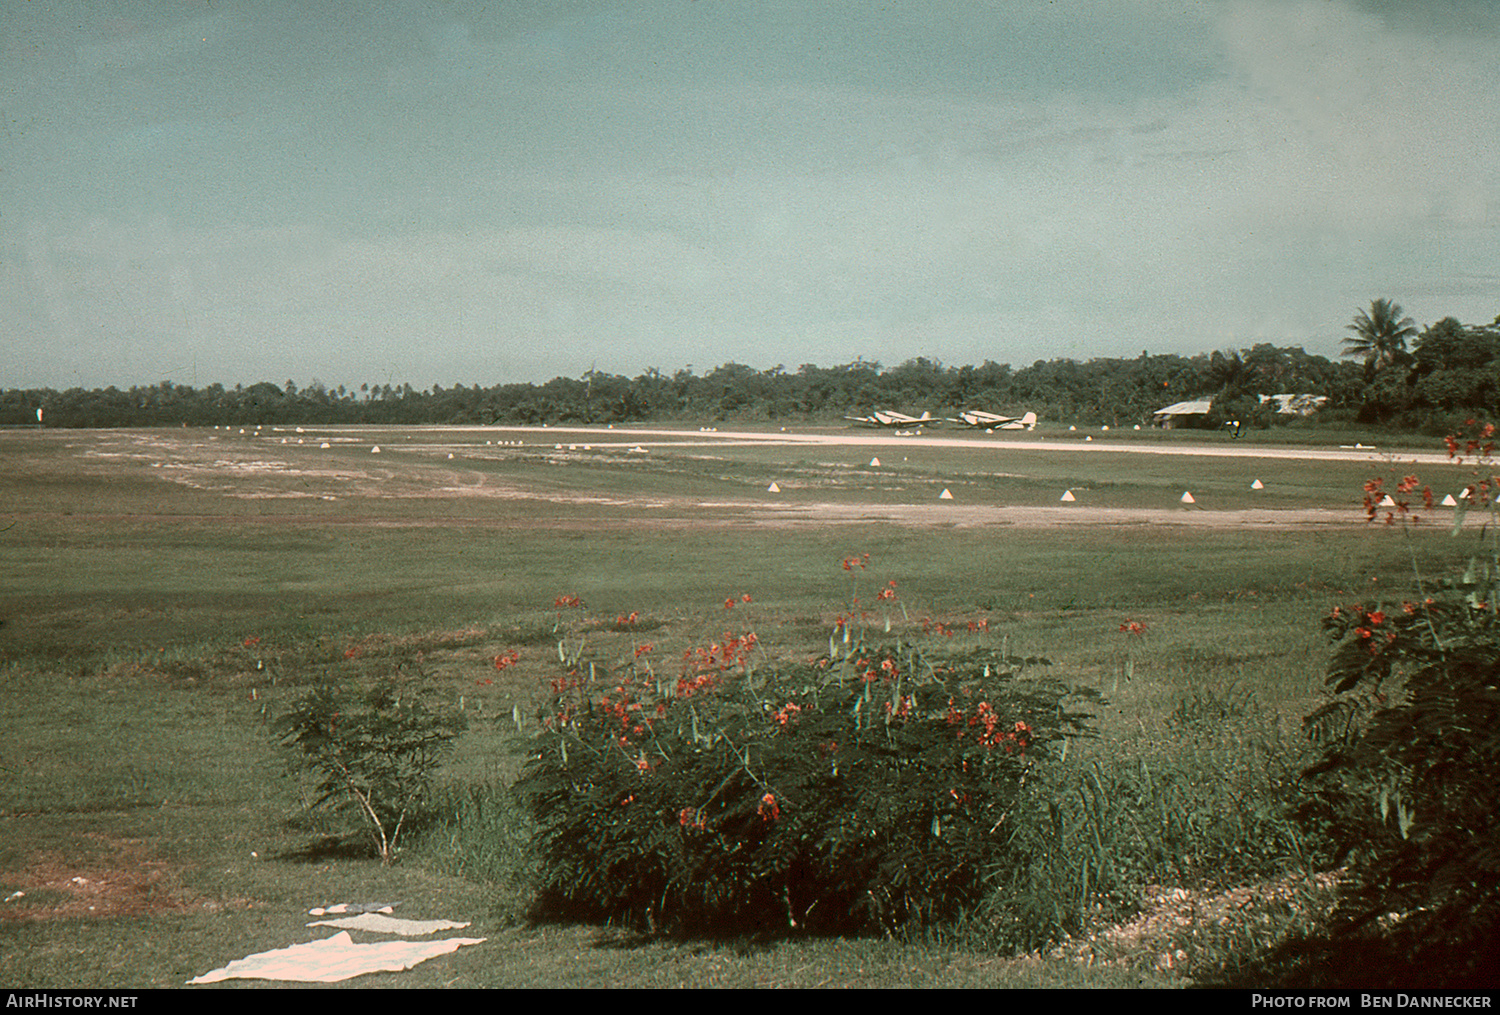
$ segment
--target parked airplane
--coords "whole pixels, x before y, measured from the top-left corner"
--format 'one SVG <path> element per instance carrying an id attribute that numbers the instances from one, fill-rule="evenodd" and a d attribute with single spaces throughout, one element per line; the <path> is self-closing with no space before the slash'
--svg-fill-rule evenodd
<path id="1" fill-rule="evenodd" d="M 903 427 L 926 424 L 937 424 L 942 421 L 932 417 L 929 411 L 924 411 L 921 417 L 914 417 L 901 413 L 889 411 L 876 411 L 868 417 L 846 416 L 845 419 L 871 426 L 888 427 Z"/>
<path id="2" fill-rule="evenodd" d="M 978 411 L 961 412 L 960 417 L 948 420 L 950 422 L 963 424 L 973 428 L 1018 430 L 1023 429 L 1030 430 L 1034 428 L 1038 419 L 1034 412 L 1028 412 L 1019 418 Z"/>

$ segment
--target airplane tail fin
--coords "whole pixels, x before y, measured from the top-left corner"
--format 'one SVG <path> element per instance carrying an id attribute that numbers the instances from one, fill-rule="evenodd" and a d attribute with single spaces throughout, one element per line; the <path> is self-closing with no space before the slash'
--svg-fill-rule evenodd
<path id="1" fill-rule="evenodd" d="M 1035 412 L 1029 411 L 1023 415 L 1020 421 L 1028 429 L 1034 428 L 1038 420 Z"/>

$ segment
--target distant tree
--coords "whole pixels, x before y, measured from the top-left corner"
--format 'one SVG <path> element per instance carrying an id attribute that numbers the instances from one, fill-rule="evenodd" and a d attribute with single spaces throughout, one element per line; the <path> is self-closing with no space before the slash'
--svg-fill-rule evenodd
<path id="1" fill-rule="evenodd" d="M 1223 399 L 1246 393 L 1252 378 L 1252 369 L 1238 350 L 1227 349 L 1222 352 L 1216 351 L 1209 358 L 1209 374 L 1216 393 Z"/>
<path id="2" fill-rule="evenodd" d="M 1410 382 L 1413 386 L 1414 401 L 1431 423 L 1441 423 L 1443 417 L 1479 413 L 1489 416 L 1500 412 L 1500 329 L 1492 326 L 1465 326 L 1451 316 L 1427 329 L 1418 339 L 1413 352 Z"/>
<path id="3" fill-rule="evenodd" d="M 1377 373 L 1405 358 L 1407 339 L 1419 334 L 1414 321 L 1405 315 L 1400 305 L 1388 299 L 1373 300 L 1368 311 L 1358 311 L 1352 324 L 1346 327 L 1356 337 L 1343 339 L 1343 356 L 1362 358 L 1365 364 L 1366 381 L 1372 380 Z"/>
<path id="4" fill-rule="evenodd" d="M 1491 326 L 1467 327 L 1454 318 L 1448 317 L 1433 325 L 1420 336 L 1414 348 L 1413 356 L 1415 372 L 1423 376 L 1440 371 L 1485 368 L 1500 358 L 1500 328 Z"/>

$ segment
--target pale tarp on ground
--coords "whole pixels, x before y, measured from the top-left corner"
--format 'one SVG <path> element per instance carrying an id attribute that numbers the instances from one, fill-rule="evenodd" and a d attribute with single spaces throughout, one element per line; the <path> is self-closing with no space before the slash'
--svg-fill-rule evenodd
<path id="1" fill-rule="evenodd" d="M 326 983 L 340 981 L 373 972 L 405 970 L 428 959 L 454 951 L 464 945 L 480 943 L 486 939 L 453 938 L 434 941 L 395 941 L 356 945 L 346 930 L 332 937 L 273 951 L 254 954 L 189 981 L 189 984 L 211 983 L 234 978 Z"/>
<path id="2" fill-rule="evenodd" d="M 376 912 L 367 912 L 358 915 L 308 923 L 307 927 L 327 926 L 347 930 L 359 930 L 395 934 L 408 937 L 425 935 L 444 930 L 462 929 L 471 925 L 467 922 L 455 922 L 444 920 L 410 920 L 392 917 Z"/>

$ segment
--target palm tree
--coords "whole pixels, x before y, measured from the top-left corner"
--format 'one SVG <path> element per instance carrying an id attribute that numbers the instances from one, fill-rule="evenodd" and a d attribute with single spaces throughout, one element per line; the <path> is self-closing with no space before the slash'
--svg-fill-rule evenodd
<path id="1" fill-rule="evenodd" d="M 1370 379 L 1378 372 L 1402 358 L 1406 350 L 1406 340 L 1419 333 L 1411 317 L 1404 317 L 1401 305 L 1383 298 L 1372 301 L 1369 311 L 1360 310 L 1346 330 L 1354 332 L 1356 337 L 1343 339 L 1343 356 L 1364 358 L 1366 379 Z"/>

